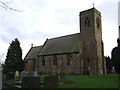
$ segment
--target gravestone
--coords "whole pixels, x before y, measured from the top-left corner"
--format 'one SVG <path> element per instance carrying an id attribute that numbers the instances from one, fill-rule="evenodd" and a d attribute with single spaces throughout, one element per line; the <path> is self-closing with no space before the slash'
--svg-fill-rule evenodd
<path id="1" fill-rule="evenodd" d="M 28 76 L 38 76 L 37 71 L 33 71 L 35 72 L 28 72 Z"/>
<path id="2" fill-rule="evenodd" d="M 2 74 L 2 66 L 0 64 L 0 90 L 2 89 L 2 79 L 3 81 Z"/>
<path id="3" fill-rule="evenodd" d="M 20 79 L 22 82 L 22 78 L 26 76 L 28 76 L 28 72 L 23 71 L 23 72 L 20 73 Z"/>
<path id="4" fill-rule="evenodd" d="M 22 88 L 40 88 L 41 86 L 40 81 L 40 77 L 34 77 L 30 76 L 32 77 L 28 76 L 30 77 L 23 77 L 22 82 Z"/>
<path id="5" fill-rule="evenodd" d="M 33 72 L 28 72 L 28 76 L 33 76 Z"/>
<path id="6" fill-rule="evenodd" d="M 38 76 L 38 72 L 36 71 L 35 70 L 33 76 Z"/>
<path id="7" fill-rule="evenodd" d="M 63 72 L 62 72 L 58 74 L 57 74 L 60 78 L 61 79 L 65 79 L 67 76 L 67 74 Z"/>
<path id="8" fill-rule="evenodd" d="M 6 79 L 6 80 L 10 80 L 14 79 L 14 73 L 13 72 L 9 72 L 8 74 L 7 72 Z"/>
<path id="9" fill-rule="evenodd" d="M 19 77 L 19 71 L 16 71 L 15 74 L 15 76 Z"/>
<path id="10" fill-rule="evenodd" d="M 44 77 L 44 86 L 47 87 L 58 86 L 59 84 L 59 82 L 58 75 L 51 75 L 53 76 L 48 76 Z"/>

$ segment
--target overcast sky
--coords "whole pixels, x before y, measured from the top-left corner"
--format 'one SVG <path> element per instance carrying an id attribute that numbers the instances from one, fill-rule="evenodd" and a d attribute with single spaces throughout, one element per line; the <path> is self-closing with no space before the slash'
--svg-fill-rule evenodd
<path id="1" fill-rule="evenodd" d="M 2 58 L 3 61 L 6 57 L 6 54 L 10 43 L 16 38 L 18 38 L 21 44 L 21 47 L 23 51 L 23 58 L 24 58 L 30 48 L 32 43 L 35 46 L 43 45 L 46 39 L 49 38 L 57 37 L 76 33 L 80 32 L 79 27 L 79 12 L 89 9 L 93 7 L 93 1 L 95 4 L 95 8 L 101 12 L 102 16 L 102 31 L 104 46 L 104 52 L 105 56 L 111 56 L 111 50 L 115 47 L 117 46 L 118 30 L 118 0 L 12 0 L 12 2 L 10 3 L 6 3 L 8 6 L 22 11 L 24 12 L 17 12 L 10 10 L 5 10 L 4 8 L 0 7 L 0 55 L 4 54 L 4 58 Z M 4 2 L 6 1 L 7 2 L 9 0 L 0 0 Z"/>

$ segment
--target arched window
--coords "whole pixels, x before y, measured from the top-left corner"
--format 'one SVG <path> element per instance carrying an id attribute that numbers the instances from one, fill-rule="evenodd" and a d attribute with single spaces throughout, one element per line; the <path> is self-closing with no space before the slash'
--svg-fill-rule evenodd
<path id="1" fill-rule="evenodd" d="M 97 29 L 98 28 L 100 28 L 100 21 L 98 17 L 96 20 Z"/>
<path id="2" fill-rule="evenodd" d="M 46 61 L 44 56 L 43 58 L 42 56 L 42 65 L 44 66 Z"/>
<path id="3" fill-rule="evenodd" d="M 57 56 L 53 56 L 53 65 L 57 65 Z"/>
<path id="4" fill-rule="evenodd" d="M 89 21 L 88 17 L 86 17 L 85 22 L 85 27 L 90 27 L 90 19 Z"/>
<path id="5" fill-rule="evenodd" d="M 67 65 L 71 65 L 72 57 L 72 55 L 68 54 L 67 57 Z"/>

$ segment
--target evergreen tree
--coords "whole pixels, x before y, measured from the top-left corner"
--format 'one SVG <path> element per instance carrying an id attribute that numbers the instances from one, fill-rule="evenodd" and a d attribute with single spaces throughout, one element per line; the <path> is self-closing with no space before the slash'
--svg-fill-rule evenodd
<path id="1" fill-rule="evenodd" d="M 106 65 L 107 73 L 111 73 L 112 69 L 112 61 L 109 56 L 104 58 L 106 58 Z"/>
<path id="2" fill-rule="evenodd" d="M 113 48 L 112 53 L 112 62 L 116 72 L 119 73 L 120 73 L 120 39 L 117 40 L 118 46 L 118 47 Z"/>
<path id="3" fill-rule="evenodd" d="M 22 59 L 22 50 L 20 46 L 20 43 L 17 38 L 13 41 L 12 42 L 9 47 L 8 50 L 5 62 L 4 67 L 3 65 L 4 73 L 19 71 L 20 72 L 24 70 L 24 61 Z"/>

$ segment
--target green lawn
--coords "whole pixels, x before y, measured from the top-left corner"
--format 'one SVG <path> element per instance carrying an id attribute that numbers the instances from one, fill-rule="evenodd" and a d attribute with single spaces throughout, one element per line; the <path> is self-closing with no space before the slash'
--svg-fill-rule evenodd
<path id="1" fill-rule="evenodd" d="M 63 82 L 59 82 L 59 86 L 55 87 L 52 88 L 118 88 L 118 86 L 119 80 L 118 82 L 119 78 L 118 80 L 118 74 L 107 74 L 105 75 L 97 75 L 93 76 L 79 75 L 68 75 L 66 79 L 60 80 L 61 81 L 73 81 L 73 83 L 71 84 L 66 84 Z M 19 78 L 16 78 L 17 81 Z M 8 88 L 10 87 L 6 87 L 4 88 Z M 11 82 L 10 80 L 9 82 Z M 120 87 L 120 84 L 119 85 Z"/>
<path id="2" fill-rule="evenodd" d="M 72 80 L 76 83 L 70 84 L 62 84 L 57 87 L 58 88 L 118 88 L 118 82 L 119 84 L 118 79 L 118 75 L 116 74 L 109 74 L 107 75 L 100 75 L 92 76 L 78 75 L 70 75 L 65 79 L 68 80 Z"/>

